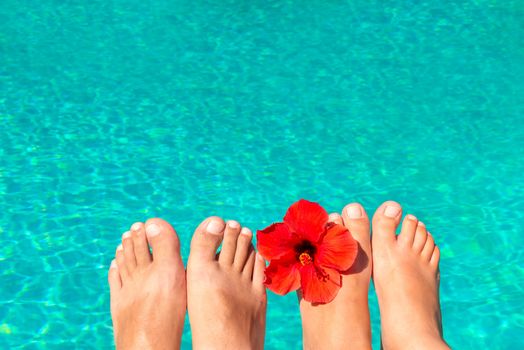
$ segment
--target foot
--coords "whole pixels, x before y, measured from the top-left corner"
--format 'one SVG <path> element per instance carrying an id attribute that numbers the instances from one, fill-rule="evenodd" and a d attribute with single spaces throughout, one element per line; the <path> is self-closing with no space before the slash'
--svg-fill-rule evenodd
<path id="1" fill-rule="evenodd" d="M 217 217 L 210 217 L 200 224 L 193 236 L 187 269 L 188 311 L 193 339 L 194 349 L 263 349 L 265 332 L 266 300 L 265 286 L 263 286 L 265 263 L 261 256 L 256 254 L 251 243 L 252 232 L 235 221 L 228 221 L 226 225 L 223 220 Z M 221 252 L 217 255 L 217 250 L 222 242 Z"/>
<path id="2" fill-rule="evenodd" d="M 130 230 L 122 235 L 122 244 L 118 246 L 115 259 L 111 264 L 108 277 L 110 287 L 111 303 L 111 310 L 115 341 L 117 350 L 138 349 L 180 349 L 186 306 L 186 291 L 185 272 L 181 257 L 178 237 L 172 227 L 166 222 L 160 219 L 150 219 L 145 224 L 139 223 L 133 224 Z M 150 253 L 149 244 L 154 252 Z"/>
<path id="3" fill-rule="evenodd" d="M 442 335 L 441 314 L 439 300 L 439 273 L 438 268 L 440 253 L 439 248 L 435 246 L 433 238 L 426 229 L 425 225 L 412 215 L 406 215 L 403 222 L 400 235 L 396 236 L 396 230 L 402 216 L 402 210 L 399 204 L 395 202 L 389 201 L 381 205 L 377 210 L 373 218 L 373 233 L 372 237 L 373 259 L 373 278 L 378 299 L 381 318 L 382 340 L 384 349 L 449 349 L 443 340 Z"/>
<path id="4" fill-rule="evenodd" d="M 368 303 L 368 293 L 372 270 L 369 219 L 363 207 L 356 202 L 345 207 L 341 216 L 337 214 L 330 214 L 330 221 L 340 224 L 344 224 L 352 235 L 359 243 L 359 251 L 354 265 L 346 274 L 342 275 L 342 287 L 333 301 L 329 303 L 315 306 L 304 300 L 300 300 L 300 308 L 303 327 L 303 339 L 304 349 L 359 349 L 371 349 L 371 340 L 370 319 Z"/>

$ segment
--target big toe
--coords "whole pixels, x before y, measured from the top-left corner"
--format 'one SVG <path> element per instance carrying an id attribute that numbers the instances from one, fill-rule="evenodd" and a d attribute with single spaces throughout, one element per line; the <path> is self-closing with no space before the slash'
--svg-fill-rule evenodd
<path id="1" fill-rule="evenodd" d="M 191 242 L 191 247 L 189 259 L 189 265 L 195 259 L 202 261 L 209 261 L 216 260 L 216 252 L 223 240 L 225 227 L 225 223 L 221 218 L 213 216 L 206 219 L 196 229 Z"/>
<path id="2" fill-rule="evenodd" d="M 180 247 L 179 239 L 176 232 L 170 224 L 164 220 L 158 218 L 154 218 L 148 220 L 145 224 L 145 229 L 147 240 L 152 249 L 153 261 L 161 263 L 165 262 L 169 263 L 176 262 L 181 262 Z"/>
<path id="3" fill-rule="evenodd" d="M 374 249 L 383 245 L 384 244 L 390 244 L 396 240 L 396 230 L 399 224 L 402 213 L 401 205 L 393 201 L 386 201 L 377 209 L 373 217 L 373 221 L 372 225 L 373 229 L 373 233 L 372 240 Z"/>
<path id="4" fill-rule="evenodd" d="M 359 203 L 352 203 L 343 208 L 342 216 L 344 224 L 348 229 L 354 238 L 362 245 L 369 246 L 370 244 L 370 234 L 369 219 L 365 210 Z"/>
<path id="5" fill-rule="evenodd" d="M 356 272 L 360 271 L 369 265 L 371 250 L 370 233 L 369 218 L 364 208 L 358 203 L 351 203 L 344 208 L 342 214 L 343 223 L 346 226 L 353 237 L 359 243 L 359 254 L 355 263 L 352 268 Z"/>

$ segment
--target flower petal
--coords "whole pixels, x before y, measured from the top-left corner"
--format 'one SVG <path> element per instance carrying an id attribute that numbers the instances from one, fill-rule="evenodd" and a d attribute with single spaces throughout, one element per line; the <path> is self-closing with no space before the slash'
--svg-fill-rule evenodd
<path id="1" fill-rule="evenodd" d="M 321 268 L 312 264 L 304 266 L 300 269 L 302 295 L 303 299 L 310 302 L 323 304 L 332 301 L 336 296 L 342 285 L 341 276 L 336 270 L 328 268 Z"/>
<path id="2" fill-rule="evenodd" d="M 346 227 L 342 225 L 330 223 L 327 227 L 326 232 L 320 244 L 318 245 L 315 257 L 315 263 L 319 266 L 332 268 L 342 272 L 348 270 L 353 264 L 356 258 L 358 251 L 358 243 L 352 236 Z"/>
<path id="3" fill-rule="evenodd" d="M 308 240 L 313 243 L 318 242 L 323 232 L 328 219 L 328 214 L 319 204 L 302 199 L 290 206 L 284 218 L 284 222 L 288 224 L 291 228 L 300 238 Z"/>
<path id="4" fill-rule="evenodd" d="M 293 250 L 296 240 L 288 225 L 284 223 L 275 223 L 262 230 L 257 230 L 257 248 L 260 254 L 267 260 L 272 260 L 277 259 L 286 254 L 290 254 Z"/>
<path id="5" fill-rule="evenodd" d="M 269 266 L 265 269 L 265 278 L 266 276 L 265 284 L 267 288 L 277 294 L 284 295 L 291 291 L 297 290 L 300 286 L 300 279 L 299 264 L 294 263 L 294 259 L 290 264 L 290 260 L 285 258 L 271 261 Z"/>

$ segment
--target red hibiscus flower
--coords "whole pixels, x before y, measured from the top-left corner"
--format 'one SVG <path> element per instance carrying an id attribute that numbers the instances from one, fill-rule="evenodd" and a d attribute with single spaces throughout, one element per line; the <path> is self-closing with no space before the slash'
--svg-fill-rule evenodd
<path id="1" fill-rule="evenodd" d="M 257 231 L 257 247 L 260 254 L 271 263 L 266 269 L 266 285 L 272 292 L 282 295 L 301 287 L 303 299 L 313 303 L 327 303 L 333 300 L 337 294 L 342 284 L 341 274 L 348 270 L 354 262 L 358 251 L 358 245 L 345 226 L 332 223 L 328 223 L 328 214 L 319 204 L 302 199 L 290 206 L 285 216 L 283 223 L 275 223 L 264 229 Z"/>

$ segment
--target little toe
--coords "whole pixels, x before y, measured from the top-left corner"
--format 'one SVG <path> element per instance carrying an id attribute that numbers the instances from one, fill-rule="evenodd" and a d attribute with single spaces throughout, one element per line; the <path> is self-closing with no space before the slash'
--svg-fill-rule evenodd
<path id="1" fill-rule="evenodd" d="M 131 227 L 131 235 L 133 240 L 133 244 L 137 266 L 140 267 L 144 267 L 150 264 L 152 260 L 152 258 L 146 236 L 144 224 L 139 222 L 136 222 Z"/>
<path id="2" fill-rule="evenodd" d="M 224 234 L 224 238 L 222 244 L 219 257 L 219 263 L 223 265 L 230 265 L 233 263 L 237 245 L 237 239 L 241 229 L 240 224 L 236 221 L 232 220 L 227 222 Z"/>
<path id="3" fill-rule="evenodd" d="M 136 259 L 134 251 L 134 247 L 130 232 L 128 231 L 122 235 L 122 247 L 123 245 L 125 263 L 130 273 L 133 273 L 137 265 Z"/>
<path id="4" fill-rule="evenodd" d="M 374 245 L 380 245 L 385 243 L 390 244 L 396 240 L 396 230 L 402 215 L 402 210 L 401 205 L 393 201 L 385 201 L 376 211 L 373 217 L 373 235 L 372 240 Z"/>
<path id="5" fill-rule="evenodd" d="M 433 254 L 435 246 L 433 237 L 432 235 L 428 233 L 427 236 L 427 240 L 426 238 L 425 244 L 421 252 L 421 257 L 426 261 L 430 261 L 431 258 Z"/>
<path id="6" fill-rule="evenodd" d="M 243 271 L 246 261 L 249 255 L 251 249 L 253 249 L 251 244 L 252 238 L 252 232 L 248 227 L 243 227 L 240 232 L 240 234 L 237 240 L 237 244 L 236 251 L 233 264 L 234 269 L 239 272 Z"/>
<path id="7" fill-rule="evenodd" d="M 265 268 L 266 266 L 264 258 L 258 253 L 256 253 L 256 257 L 255 264 L 253 272 L 253 286 L 257 292 L 261 293 L 265 293 L 264 278 L 265 280 Z"/>
<path id="8" fill-rule="evenodd" d="M 122 282 L 124 285 L 129 279 L 129 273 L 125 260 L 123 245 L 119 244 L 116 250 L 115 257 L 115 258 Z"/>
<path id="9" fill-rule="evenodd" d="M 438 270 L 438 268 L 440 257 L 440 251 L 439 247 L 435 245 L 430 261 L 430 265 L 436 270 Z"/>
<path id="10" fill-rule="evenodd" d="M 108 281 L 110 288 L 111 298 L 114 294 L 119 292 L 122 287 L 122 283 L 118 268 L 116 261 L 117 260 L 113 260 L 111 263 L 108 273 Z"/>
<path id="11" fill-rule="evenodd" d="M 157 218 L 147 220 L 145 226 L 146 236 L 149 244 L 152 248 L 153 256 L 153 261 L 162 263 L 165 262 L 177 262 L 181 261 L 180 250 L 180 244 L 178 236 L 172 226 L 165 220 Z"/>
<path id="12" fill-rule="evenodd" d="M 398 238 L 399 243 L 406 247 L 412 247 L 416 232 L 417 228 L 418 220 L 414 215 L 409 214 L 406 215 L 402 224 L 401 232 Z"/>
<path id="13" fill-rule="evenodd" d="M 195 259 L 211 261 L 216 259 L 216 252 L 222 241 L 224 233 L 225 225 L 224 221 L 218 217 L 209 217 L 200 224 L 195 231 L 191 243 L 191 250 L 189 258 L 191 260 Z"/>
<path id="14" fill-rule="evenodd" d="M 254 249 L 255 248 L 251 248 L 246 262 L 243 269 L 242 274 L 245 279 L 250 280 L 252 279 L 253 275 L 253 271 L 256 259 L 256 253 Z"/>
<path id="15" fill-rule="evenodd" d="M 415 235 L 413 243 L 413 250 L 418 253 L 423 249 L 427 239 L 427 232 L 425 224 L 423 222 L 419 221 L 417 226 Z"/>

